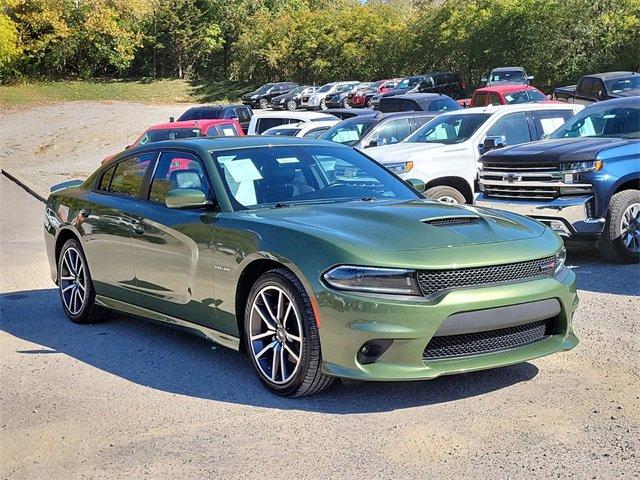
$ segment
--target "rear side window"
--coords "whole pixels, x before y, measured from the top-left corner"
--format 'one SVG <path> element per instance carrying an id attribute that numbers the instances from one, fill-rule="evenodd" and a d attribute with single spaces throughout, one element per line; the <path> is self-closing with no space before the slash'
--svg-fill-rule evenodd
<path id="1" fill-rule="evenodd" d="M 584 94 L 590 94 L 593 86 L 594 81 L 593 78 L 586 77 L 584 78 L 583 78 L 578 87 L 578 91 Z"/>
<path id="2" fill-rule="evenodd" d="M 219 129 L 220 131 L 222 136 L 235 136 L 240 135 L 240 132 L 238 132 L 234 124 L 224 124 L 223 125 L 219 125 Z"/>
<path id="3" fill-rule="evenodd" d="M 474 107 L 485 106 L 487 101 L 487 94 L 485 93 L 479 93 L 475 95 L 474 94 L 473 100 L 470 107 Z"/>
<path id="4" fill-rule="evenodd" d="M 210 201 L 213 197 L 213 195 L 202 164 L 198 158 L 190 154 L 183 152 L 164 152 L 161 155 L 154 173 L 149 194 L 149 200 L 155 202 L 164 203 L 168 191 L 176 189 L 194 189 L 201 190 Z"/>
<path id="5" fill-rule="evenodd" d="M 108 192 L 110 187 L 111 181 L 116 168 L 116 164 L 103 173 L 97 188 L 98 190 Z"/>
<path id="6" fill-rule="evenodd" d="M 291 123 L 291 120 L 287 118 L 259 118 L 256 123 L 256 133 L 261 134 L 267 130 L 276 126 Z"/>
<path id="7" fill-rule="evenodd" d="M 496 106 L 501 104 L 500 101 L 500 99 L 498 95 L 494 93 L 493 93 L 489 95 L 489 100 L 488 104 Z"/>
<path id="8" fill-rule="evenodd" d="M 129 158 L 120 162 L 116 166 L 115 171 L 109 187 L 109 192 L 129 197 L 139 197 L 144 179 L 145 174 L 150 163 L 155 157 L 156 153 L 149 153 L 138 156 Z"/>
<path id="9" fill-rule="evenodd" d="M 390 112 L 411 111 L 420 110 L 422 109 L 415 104 L 417 103 L 412 100 L 393 97 L 383 97 L 380 102 L 379 109 L 382 112 Z"/>

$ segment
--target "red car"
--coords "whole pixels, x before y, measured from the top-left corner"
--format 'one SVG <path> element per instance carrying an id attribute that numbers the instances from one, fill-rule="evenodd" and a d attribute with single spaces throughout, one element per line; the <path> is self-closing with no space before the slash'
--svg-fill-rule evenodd
<path id="1" fill-rule="evenodd" d="M 240 124 L 235 119 L 203 119 L 199 120 L 192 120 L 164 123 L 155 125 L 146 130 L 134 143 L 126 147 L 127 149 L 141 145 L 166 140 L 199 137 L 232 136 L 243 136 L 244 133 Z M 110 160 L 113 156 L 108 156 L 103 159 L 101 163 L 104 163 Z"/>
<path id="2" fill-rule="evenodd" d="M 539 102 L 552 102 L 545 94 L 536 88 L 528 85 L 497 85 L 493 86 L 480 88 L 475 90 L 470 101 L 465 100 L 465 106 L 478 107 L 489 105 L 502 105 L 526 103 Z"/>
<path id="3" fill-rule="evenodd" d="M 347 99 L 349 105 L 354 108 L 363 107 L 371 107 L 371 98 L 375 95 L 384 93 L 396 87 L 400 79 L 390 79 L 388 80 L 380 80 L 373 83 L 369 89 L 349 93 Z"/>

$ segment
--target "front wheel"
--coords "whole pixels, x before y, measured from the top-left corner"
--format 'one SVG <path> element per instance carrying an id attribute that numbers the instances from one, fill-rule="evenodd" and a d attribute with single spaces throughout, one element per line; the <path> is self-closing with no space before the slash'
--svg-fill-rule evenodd
<path id="1" fill-rule="evenodd" d="M 640 190 L 625 190 L 615 194 L 611 200 L 603 234 L 599 240 L 598 247 L 604 258 L 612 262 L 627 264 L 640 262 Z"/>
<path id="2" fill-rule="evenodd" d="M 262 109 L 267 109 L 269 106 L 269 101 L 265 98 L 263 98 L 259 100 L 259 108 Z"/>
<path id="3" fill-rule="evenodd" d="M 319 108 L 322 110 L 326 110 L 327 109 L 325 100 L 323 99 L 322 99 L 319 104 Z"/>
<path id="4" fill-rule="evenodd" d="M 287 110 L 292 111 L 297 109 L 297 104 L 295 100 L 291 100 L 287 102 L 286 107 L 287 105 Z"/>
<path id="5" fill-rule="evenodd" d="M 345 98 L 342 103 L 342 107 L 345 108 L 351 108 L 351 106 L 346 98 Z"/>
<path id="6" fill-rule="evenodd" d="M 64 312 L 72 322 L 80 324 L 93 323 L 103 319 L 109 311 L 95 304 L 95 292 L 88 265 L 81 246 L 77 240 L 71 239 L 66 241 L 60 252 L 57 269 L 59 293 Z"/>
<path id="7" fill-rule="evenodd" d="M 428 199 L 440 201 L 444 203 L 457 204 L 465 204 L 466 200 L 463 194 L 455 188 L 447 186 L 436 186 L 426 190 L 424 194 Z"/>
<path id="8" fill-rule="evenodd" d="M 326 388 L 333 382 L 333 378 L 323 374 L 321 370 L 321 357 L 319 333 L 311 302 L 299 280 L 290 271 L 283 269 L 276 269 L 263 274 L 254 285 L 249 295 L 244 322 L 244 339 L 254 367 L 262 383 L 275 393 L 284 396 L 298 397 L 318 393 Z"/>

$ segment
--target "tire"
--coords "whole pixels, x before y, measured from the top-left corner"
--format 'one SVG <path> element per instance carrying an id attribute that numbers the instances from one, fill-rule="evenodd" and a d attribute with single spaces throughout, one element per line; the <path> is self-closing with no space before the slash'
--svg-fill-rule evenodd
<path id="1" fill-rule="evenodd" d="M 260 109 L 267 109 L 269 106 L 269 101 L 265 98 L 261 98 L 258 103 Z"/>
<path id="2" fill-rule="evenodd" d="M 349 104 L 347 99 L 345 98 L 342 102 L 342 107 L 345 108 L 351 108 L 351 105 Z"/>
<path id="3" fill-rule="evenodd" d="M 367 98 L 365 104 L 367 108 L 373 108 L 373 105 L 372 98 Z"/>
<path id="4" fill-rule="evenodd" d="M 291 100 L 286 103 L 286 109 L 289 111 L 293 111 L 297 109 L 297 104 L 295 100 Z"/>
<path id="5" fill-rule="evenodd" d="M 325 110 L 327 109 L 325 100 L 323 99 L 322 99 L 319 104 L 319 109 L 321 110 Z"/>
<path id="6" fill-rule="evenodd" d="M 457 204 L 466 204 L 466 199 L 462 193 L 456 189 L 452 187 L 448 186 L 435 186 L 425 191 L 424 194 L 428 199 L 440 201 L 444 203 Z"/>
<path id="7" fill-rule="evenodd" d="M 320 339 L 315 316 L 310 300 L 298 278 L 286 269 L 276 269 L 267 272 L 260 277 L 253 286 L 248 298 L 244 321 L 244 339 L 247 351 L 258 377 L 265 386 L 273 392 L 281 396 L 298 397 L 315 394 L 329 387 L 335 379 L 322 373 L 321 368 L 322 360 L 320 346 Z M 280 302 L 282 308 L 279 316 L 277 307 Z"/>
<path id="8" fill-rule="evenodd" d="M 614 263 L 629 264 L 640 262 L 640 224 L 640 190 L 624 190 L 615 194 L 611 199 L 604 229 L 598 243 L 599 250 L 604 258 Z M 627 228 L 622 227 L 624 222 Z M 627 245 L 628 240 L 632 242 Z"/>
<path id="9" fill-rule="evenodd" d="M 62 306 L 65 313 L 72 322 L 80 324 L 89 324 L 104 320 L 110 311 L 95 304 L 95 292 L 85 255 L 79 242 L 74 239 L 68 239 L 61 249 L 58 261 L 57 276 L 58 289 Z"/>

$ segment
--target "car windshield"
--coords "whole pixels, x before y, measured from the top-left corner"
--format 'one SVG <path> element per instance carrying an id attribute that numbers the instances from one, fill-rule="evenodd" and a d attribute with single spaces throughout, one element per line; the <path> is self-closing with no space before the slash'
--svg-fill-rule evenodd
<path id="1" fill-rule="evenodd" d="M 295 204 L 326 203 L 383 199 L 418 199 L 418 195 L 384 168 L 355 150 L 338 146 L 318 144 L 245 148 L 211 153 L 236 209 L 264 207 L 287 207 Z"/>
<path id="2" fill-rule="evenodd" d="M 266 93 L 275 85 L 273 84 L 266 84 L 262 86 L 255 92 L 260 93 Z"/>
<path id="3" fill-rule="evenodd" d="M 548 98 L 541 92 L 537 90 L 531 89 L 533 90 L 526 90 L 510 92 L 503 95 L 504 99 L 505 99 L 507 104 L 513 104 L 533 102 L 544 101 Z"/>
<path id="4" fill-rule="evenodd" d="M 203 119 L 217 119 L 221 118 L 223 110 L 219 108 L 196 107 L 188 110 L 181 116 L 178 119 L 178 121 L 185 121 Z"/>
<path id="5" fill-rule="evenodd" d="M 335 85 L 331 84 L 326 84 L 321 87 L 321 88 L 316 91 L 318 92 L 327 92 Z"/>
<path id="6" fill-rule="evenodd" d="M 613 107 L 609 105 L 594 104 L 571 118 L 563 125 L 551 134 L 549 138 L 559 139 L 560 138 L 583 137 L 609 137 L 632 138 L 636 139 L 640 138 L 640 105 L 617 107 Z"/>
<path id="7" fill-rule="evenodd" d="M 293 95 L 301 93 L 301 92 L 307 88 L 308 87 L 295 87 L 295 88 L 288 92 L 287 95 Z"/>
<path id="8" fill-rule="evenodd" d="M 622 93 L 626 91 L 640 89 L 640 75 L 635 75 L 625 78 L 619 78 L 610 80 L 606 82 L 608 91 L 613 94 L 617 94 Z"/>
<path id="9" fill-rule="evenodd" d="M 150 143 L 161 141 L 197 137 L 202 135 L 200 128 L 178 128 L 174 129 L 166 129 L 150 130 L 145 133 L 135 145 L 144 145 Z"/>
<path id="10" fill-rule="evenodd" d="M 374 118 L 367 118 L 365 115 L 356 120 L 344 122 L 342 122 L 332 127 L 323 134 L 320 138 L 326 140 L 350 146 L 354 145 L 361 139 L 363 135 L 371 129 L 375 122 Z"/>
<path id="11" fill-rule="evenodd" d="M 410 77 L 404 79 L 398 84 L 396 88 L 399 89 L 407 89 L 415 86 L 419 84 L 422 79 L 421 77 Z"/>
<path id="12" fill-rule="evenodd" d="M 524 72 L 517 70 L 510 71 L 505 71 L 493 72 L 490 77 L 489 82 L 524 82 L 526 79 Z"/>
<path id="13" fill-rule="evenodd" d="M 262 133 L 262 135 L 269 136 L 269 135 L 282 136 L 296 136 L 300 132 L 301 128 L 271 128 Z"/>
<path id="14" fill-rule="evenodd" d="M 490 114 L 449 114 L 447 115 L 441 115 L 428 122 L 413 134 L 404 140 L 406 142 L 429 143 L 456 144 L 464 142 L 470 138 L 476 131 L 490 116 Z"/>

